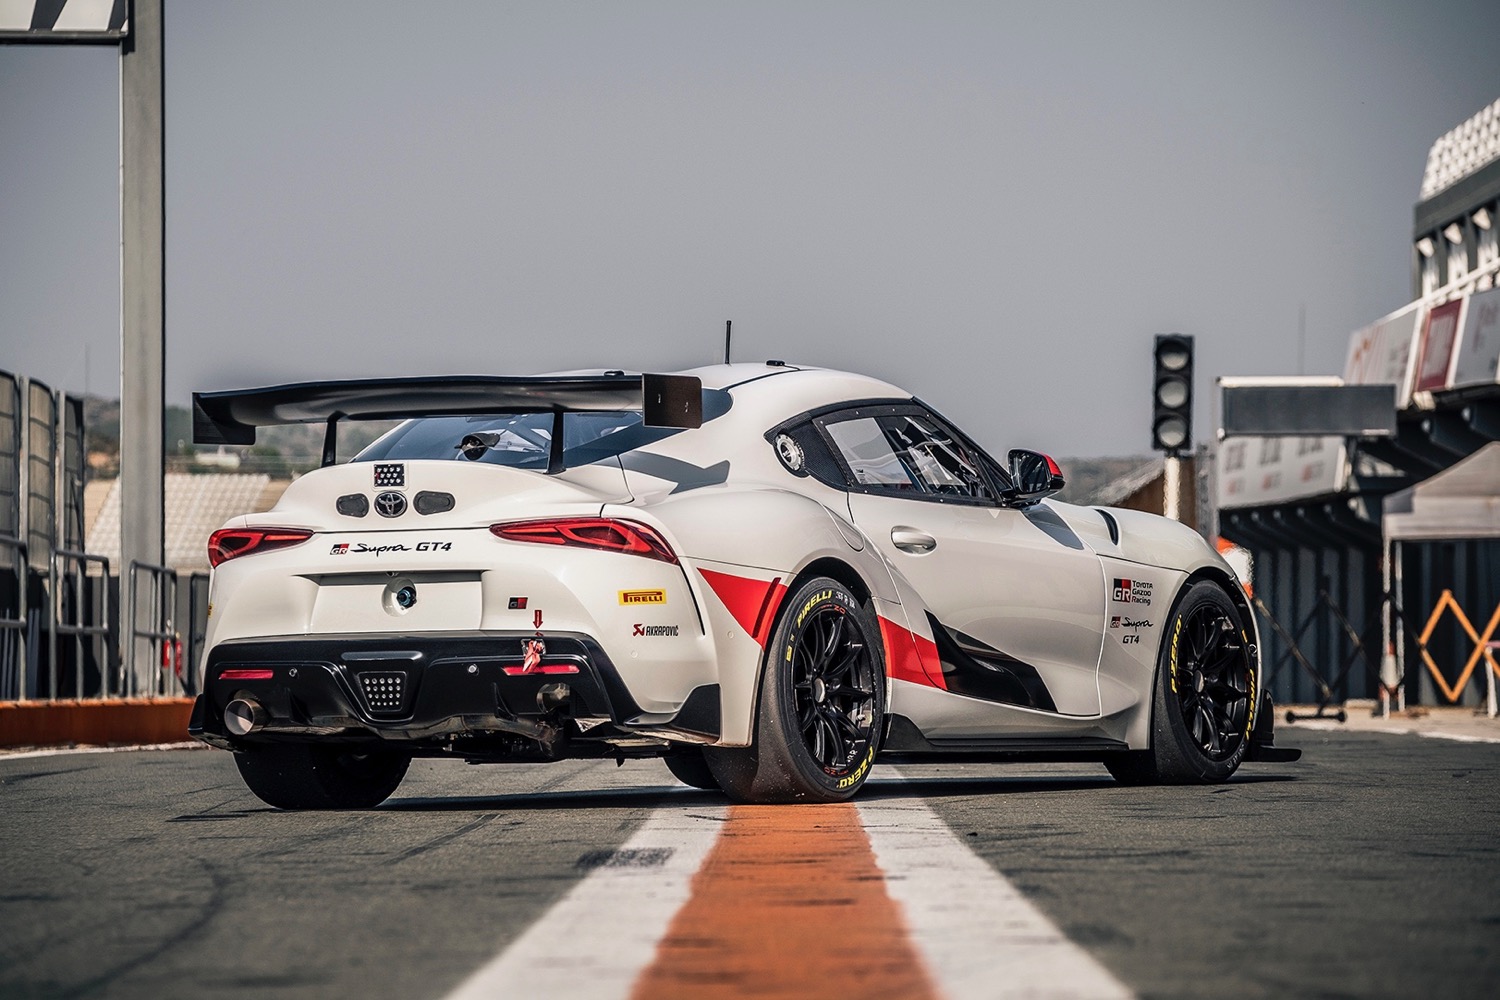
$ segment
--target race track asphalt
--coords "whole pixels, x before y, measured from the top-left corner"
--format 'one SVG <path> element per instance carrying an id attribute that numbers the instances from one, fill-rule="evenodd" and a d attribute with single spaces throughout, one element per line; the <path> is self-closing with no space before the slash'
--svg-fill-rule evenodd
<path id="1" fill-rule="evenodd" d="M 442 997 L 524 931 L 659 809 L 712 810 L 722 798 L 676 785 L 658 762 L 569 762 L 504 768 L 418 761 L 394 799 L 365 813 L 282 813 L 265 807 L 242 787 L 229 755 L 208 749 L 0 758 L 0 997 Z M 1149 997 L 1491 997 L 1500 982 L 1500 744 L 1463 743 L 1405 735 L 1303 730 L 1279 740 L 1305 748 L 1302 763 L 1246 766 L 1227 786 L 1124 789 L 1091 765 L 969 765 L 876 770 L 861 800 L 922 799 L 967 844 L 1130 989 Z"/>

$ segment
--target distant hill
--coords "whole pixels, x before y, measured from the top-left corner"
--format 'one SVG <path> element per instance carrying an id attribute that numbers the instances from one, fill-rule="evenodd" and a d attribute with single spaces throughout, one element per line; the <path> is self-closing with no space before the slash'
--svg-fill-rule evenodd
<path id="1" fill-rule="evenodd" d="M 218 457 L 219 447 L 192 445 L 192 413 L 185 407 L 169 405 L 164 414 L 163 433 L 167 472 L 213 472 L 264 473 L 281 480 L 320 466 L 324 434 L 323 425 L 288 425 L 260 429 L 254 446 L 225 446 L 223 453 L 239 458 L 238 466 L 229 467 Z M 84 403 L 87 449 L 89 456 L 89 479 L 118 476 L 119 454 L 119 401 L 86 396 Z M 338 454 L 343 459 L 359 451 L 396 423 L 392 420 L 339 426 Z"/>
<path id="2" fill-rule="evenodd" d="M 1075 458 L 1057 459 L 1063 472 L 1066 485 L 1057 498 L 1070 503 L 1081 504 L 1091 503 L 1098 492 L 1113 481 L 1138 469 L 1152 460 L 1148 455 L 1125 457 Z"/>

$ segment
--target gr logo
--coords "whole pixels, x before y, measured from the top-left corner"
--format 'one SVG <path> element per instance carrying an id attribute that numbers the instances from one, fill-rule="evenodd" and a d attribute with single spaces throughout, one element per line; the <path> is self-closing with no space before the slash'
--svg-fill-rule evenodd
<path id="1" fill-rule="evenodd" d="M 1153 584 L 1148 581 L 1114 578 L 1112 596 L 1113 602 L 1140 604 L 1149 606 L 1152 602 L 1153 590 Z"/>

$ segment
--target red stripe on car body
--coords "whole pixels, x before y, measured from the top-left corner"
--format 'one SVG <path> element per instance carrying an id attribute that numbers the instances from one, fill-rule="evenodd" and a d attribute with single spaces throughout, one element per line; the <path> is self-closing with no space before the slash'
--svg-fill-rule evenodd
<path id="1" fill-rule="evenodd" d="M 700 567 L 698 571 L 734 619 L 757 644 L 765 646 L 779 606 L 787 590 L 778 577 L 769 582 L 706 569 Z"/>
<path id="2" fill-rule="evenodd" d="M 885 647 L 888 673 L 891 678 L 946 690 L 935 643 L 880 615 L 879 622 Z"/>

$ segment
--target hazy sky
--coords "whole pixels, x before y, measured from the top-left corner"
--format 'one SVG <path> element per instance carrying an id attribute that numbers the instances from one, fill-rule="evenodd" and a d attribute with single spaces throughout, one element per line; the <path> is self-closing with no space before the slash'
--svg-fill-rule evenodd
<path id="1" fill-rule="evenodd" d="M 320 377 L 458 373 L 519 374 L 576 367 L 678 369 L 718 359 L 725 318 L 735 320 L 735 357 L 844 367 L 886 377 L 928 399 L 997 451 L 1022 444 L 1068 455 L 1144 453 L 1149 446 L 1150 337 L 1175 329 L 1198 336 L 1198 438 L 1207 437 L 1212 375 L 1296 373 L 1299 306 L 1306 305 L 1306 372 L 1340 372 L 1348 333 L 1409 300 L 1411 215 L 1430 143 L 1500 95 L 1500 4 L 1490 2 L 1354 3 L 563 3 L 165 0 L 168 401 L 185 402 L 190 391 Z M 118 57 L 113 49 L 0 46 L 0 366 L 74 390 L 118 394 Z"/>

